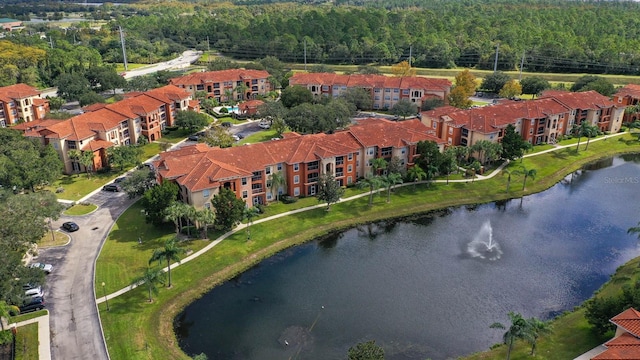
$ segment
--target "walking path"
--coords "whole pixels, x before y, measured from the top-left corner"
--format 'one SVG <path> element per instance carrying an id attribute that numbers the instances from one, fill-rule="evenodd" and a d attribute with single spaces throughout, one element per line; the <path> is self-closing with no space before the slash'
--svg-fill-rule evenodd
<path id="1" fill-rule="evenodd" d="M 38 325 L 38 355 L 39 360 L 51 360 L 50 340 L 49 315 L 47 310 L 47 314 L 39 317 L 16 323 L 10 325 L 18 329 L 19 327 L 35 323 L 39 324 Z"/>
<path id="2" fill-rule="evenodd" d="M 222 235 L 200 250 L 186 257 L 179 262 L 171 265 L 173 269 L 190 261 L 205 253 L 217 245 L 223 240 L 232 235 L 246 228 L 248 224 L 240 224 L 235 228 Z M 253 224 L 257 224 L 269 221 L 283 217 L 327 206 L 326 202 L 316 205 L 285 212 L 254 221 Z M 100 304 L 108 300 L 119 296 L 135 288 L 140 285 L 132 285 L 96 299 L 96 303 Z M 490 179 L 498 174 L 510 163 L 506 161 L 486 176 L 480 175 L 476 175 L 478 181 Z M 566 148 L 578 146 L 575 144 L 570 144 L 555 147 L 545 150 L 525 155 L 523 157 L 530 157 L 539 155 Z M 370 195 L 370 192 L 363 193 L 339 200 L 338 203 L 346 202 L 361 198 Z M 460 180 L 435 180 L 430 182 L 443 183 L 463 183 L 470 182 L 470 179 L 462 179 Z M 591 140 L 592 142 L 596 141 L 605 140 L 608 138 L 622 135 L 626 133 L 616 133 Z M 407 186 L 417 184 L 427 183 L 430 181 L 419 181 L 421 182 L 399 184 L 395 187 Z M 378 189 L 373 191 L 378 192 L 383 191 L 383 189 Z M 168 271 L 168 267 L 164 267 L 163 271 Z"/>

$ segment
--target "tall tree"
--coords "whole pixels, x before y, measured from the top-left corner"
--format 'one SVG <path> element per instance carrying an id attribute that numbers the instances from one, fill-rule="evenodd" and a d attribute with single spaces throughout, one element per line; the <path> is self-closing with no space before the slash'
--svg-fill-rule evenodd
<path id="1" fill-rule="evenodd" d="M 515 340 L 521 339 L 522 340 L 530 338 L 530 324 L 519 313 L 509 312 L 508 315 L 511 323 L 508 328 L 501 323 L 497 322 L 492 324 L 490 328 L 498 329 L 507 330 L 503 336 L 503 340 L 504 344 L 508 345 L 507 356 L 507 360 L 509 360 L 513 346 Z"/>
<path id="2" fill-rule="evenodd" d="M 402 98 L 394 104 L 390 110 L 392 114 L 397 116 L 401 116 L 404 120 L 408 116 L 417 114 L 418 109 L 417 105 L 409 100 L 404 98 Z"/>
<path id="3" fill-rule="evenodd" d="M 426 178 L 426 174 L 422 168 L 419 165 L 415 164 L 415 165 L 408 169 L 407 172 L 407 179 L 414 182 L 414 189 L 415 187 L 415 183 L 422 180 Z"/>
<path id="4" fill-rule="evenodd" d="M 477 87 L 476 78 L 469 70 L 470 69 L 466 69 L 456 74 L 454 82 L 456 88 L 462 88 L 463 94 L 467 97 L 474 95 Z"/>
<path id="5" fill-rule="evenodd" d="M 484 79 L 480 87 L 485 90 L 493 93 L 497 95 L 504 86 L 510 79 L 508 75 L 500 71 L 487 75 Z"/>
<path id="6" fill-rule="evenodd" d="M 92 151 L 83 151 L 79 159 L 80 164 L 82 164 L 85 168 L 86 174 L 87 172 L 87 177 L 90 177 L 90 172 L 92 171 L 94 163 L 94 155 Z"/>
<path id="7" fill-rule="evenodd" d="M 382 184 L 382 182 L 379 176 L 368 176 L 358 181 L 358 186 L 361 188 L 368 188 L 369 190 L 369 202 L 368 204 L 370 208 L 373 204 L 373 199 L 374 191 L 378 189 L 379 189 Z"/>
<path id="8" fill-rule="evenodd" d="M 507 180 L 506 191 L 508 194 L 509 190 L 511 181 L 511 177 L 514 172 L 513 170 L 506 168 L 505 167 L 502 171 L 502 174 L 504 175 L 506 174 L 507 176 Z"/>
<path id="9" fill-rule="evenodd" d="M 451 148 L 447 148 L 440 158 L 439 169 L 439 174 L 445 174 L 447 181 L 447 186 L 449 183 L 449 178 L 451 173 L 456 170 L 458 166 L 457 163 L 454 150 Z"/>
<path id="10" fill-rule="evenodd" d="M 387 189 L 387 203 L 391 202 L 390 201 L 390 194 L 393 188 L 396 184 L 401 184 L 402 182 L 402 175 L 398 173 L 390 173 L 384 177 L 383 180 L 385 185 Z"/>
<path id="11" fill-rule="evenodd" d="M 502 139 L 502 157 L 508 160 L 512 160 L 520 158 L 524 155 L 524 151 L 528 143 L 515 131 L 515 127 L 513 124 L 509 124 L 505 129 L 504 135 Z"/>
<path id="12" fill-rule="evenodd" d="M 352 104 L 359 110 L 368 110 L 372 108 L 373 104 L 373 100 L 370 93 L 363 88 L 355 87 L 350 87 L 345 91 L 341 93 L 340 97 L 346 101 Z"/>
<path id="13" fill-rule="evenodd" d="M 394 76 L 399 77 L 412 77 L 416 76 L 416 69 L 411 67 L 408 61 L 402 61 L 402 62 L 395 64 L 391 66 L 391 71 Z"/>
<path id="14" fill-rule="evenodd" d="M 289 109 L 305 103 L 313 103 L 313 95 L 310 90 L 304 87 L 300 86 L 290 86 L 283 90 L 281 96 L 281 101 L 284 106 Z"/>
<path id="15" fill-rule="evenodd" d="M 370 164 L 372 169 L 372 175 L 376 176 L 381 174 L 380 173 L 381 171 L 386 169 L 388 164 L 386 160 L 383 158 L 374 158 L 370 160 Z"/>
<path id="16" fill-rule="evenodd" d="M 131 286 L 137 286 L 144 285 L 148 292 L 148 298 L 150 303 L 153 302 L 152 293 L 158 295 L 158 284 L 164 284 L 165 272 L 160 269 L 147 267 L 142 275 L 138 277 L 133 280 Z"/>
<path id="17" fill-rule="evenodd" d="M 318 179 L 318 191 L 316 195 L 319 202 L 326 202 L 327 206 L 326 211 L 330 211 L 331 204 L 336 203 L 343 196 L 345 191 L 339 184 L 331 173 L 326 172 L 320 175 Z"/>
<path id="18" fill-rule="evenodd" d="M 153 187 L 143 194 L 141 202 L 146 214 L 146 221 L 158 225 L 164 221 L 165 213 L 165 209 L 171 205 L 177 198 L 179 191 L 178 186 L 174 183 L 166 181 L 158 186 Z"/>
<path id="19" fill-rule="evenodd" d="M 246 219 L 247 223 L 246 230 L 247 236 L 247 240 L 251 240 L 251 233 L 250 229 L 252 224 L 253 224 L 253 219 L 256 218 L 259 214 L 259 209 L 256 207 L 245 207 L 243 214 L 244 219 Z"/>
<path id="20" fill-rule="evenodd" d="M 171 288 L 171 261 L 175 261 L 180 262 L 180 255 L 186 252 L 186 250 L 178 245 L 178 238 L 174 238 L 166 241 L 163 249 L 155 249 L 150 259 L 149 260 L 149 264 L 156 261 L 160 262 L 165 260 L 167 264 L 168 282 L 167 287 Z"/>
<path id="21" fill-rule="evenodd" d="M 535 178 L 537 174 L 537 170 L 535 169 L 527 169 L 524 165 L 520 167 L 522 168 L 513 171 L 514 174 L 519 174 L 523 175 L 523 185 L 522 189 L 524 192 L 526 184 L 528 178 L 535 179 Z"/>
<path id="22" fill-rule="evenodd" d="M 178 111 L 175 117 L 175 125 L 182 128 L 185 128 L 192 132 L 199 130 L 206 126 L 208 123 L 208 116 L 191 110 L 186 111 Z"/>
<path id="23" fill-rule="evenodd" d="M 597 136 L 599 131 L 598 127 L 591 125 L 590 125 L 585 129 L 584 136 L 587 137 L 587 143 L 585 147 L 585 151 L 588 150 L 589 142 L 590 144 L 590 139 Z"/>
<path id="24" fill-rule="evenodd" d="M 499 95 L 500 97 L 507 98 L 512 98 L 514 97 L 522 94 L 522 87 L 519 82 L 513 79 L 507 81 L 500 90 Z"/>
<path id="25" fill-rule="evenodd" d="M 216 215 L 216 219 L 214 225 L 216 229 L 224 231 L 229 231 L 242 220 L 245 206 L 246 208 L 245 202 L 241 199 L 236 198 L 235 193 L 229 189 L 225 188 L 221 188 L 218 194 L 215 195 L 211 201 L 213 207 Z"/>
<path id="26" fill-rule="evenodd" d="M 56 83 L 57 89 L 58 87 L 57 95 L 64 98 L 68 101 L 75 101 L 79 100 L 82 95 L 86 93 L 90 90 L 90 84 L 88 80 L 80 73 L 76 72 L 71 74 L 63 74 L 57 79 Z"/>
<path id="27" fill-rule="evenodd" d="M 270 181 L 270 190 L 273 196 L 274 196 L 277 202 L 279 199 L 280 190 L 284 188 L 286 188 L 286 178 L 282 172 L 274 172 L 270 175 L 269 179 Z"/>
<path id="28" fill-rule="evenodd" d="M 176 236 L 178 236 L 182 229 L 182 218 L 185 214 L 185 204 L 179 201 L 173 201 L 164 211 L 164 220 L 173 222 L 175 226 Z"/>
<path id="29" fill-rule="evenodd" d="M 579 125 L 574 124 L 571 129 L 571 133 L 575 136 L 578 136 L 578 142 L 576 148 L 576 153 L 578 153 L 581 140 L 581 137 L 586 136 L 590 133 L 591 129 L 591 125 L 589 123 L 586 119 L 583 119 Z"/>
<path id="30" fill-rule="evenodd" d="M 202 230 L 201 237 L 203 239 L 208 239 L 208 227 L 214 224 L 215 220 L 215 212 L 208 208 L 203 209 L 198 211 L 196 218 L 198 223 Z"/>
<path id="31" fill-rule="evenodd" d="M 143 154 L 143 150 L 139 147 L 135 145 L 125 145 L 119 146 L 110 147 L 107 151 L 109 162 L 112 165 L 118 167 L 121 172 L 126 165 L 132 166 L 136 165 L 140 163 L 140 158 Z"/>
<path id="32" fill-rule="evenodd" d="M 471 146 L 471 152 L 474 152 L 478 154 L 477 159 L 483 164 L 486 160 L 486 154 L 487 150 L 491 147 L 492 142 L 488 140 L 480 140 Z"/>
<path id="33" fill-rule="evenodd" d="M 463 88 L 454 87 L 451 91 L 448 96 L 449 104 L 452 106 L 463 109 L 467 109 L 471 107 L 473 103 L 469 98 L 466 92 Z"/>
<path id="34" fill-rule="evenodd" d="M 530 94 L 534 96 L 534 97 L 539 95 L 545 90 L 551 88 L 550 83 L 545 79 L 539 76 L 532 76 L 528 77 L 524 77 L 520 82 L 522 89 L 522 94 Z"/>

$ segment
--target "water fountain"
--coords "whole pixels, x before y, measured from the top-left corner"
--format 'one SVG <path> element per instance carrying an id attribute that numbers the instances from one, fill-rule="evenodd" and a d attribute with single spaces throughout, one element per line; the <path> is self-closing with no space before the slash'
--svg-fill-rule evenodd
<path id="1" fill-rule="evenodd" d="M 493 240 L 492 227 L 490 221 L 486 220 L 483 224 L 479 232 L 475 235 L 473 239 L 467 246 L 468 254 L 472 257 L 494 261 L 500 259 L 502 252 L 498 243 Z"/>

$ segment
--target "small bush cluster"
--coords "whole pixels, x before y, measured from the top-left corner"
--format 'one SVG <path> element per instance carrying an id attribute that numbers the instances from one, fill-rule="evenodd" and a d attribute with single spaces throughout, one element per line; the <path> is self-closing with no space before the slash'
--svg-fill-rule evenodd
<path id="1" fill-rule="evenodd" d="M 280 198 L 281 202 L 285 204 L 291 204 L 297 202 L 298 198 L 292 196 L 286 195 L 282 195 Z"/>

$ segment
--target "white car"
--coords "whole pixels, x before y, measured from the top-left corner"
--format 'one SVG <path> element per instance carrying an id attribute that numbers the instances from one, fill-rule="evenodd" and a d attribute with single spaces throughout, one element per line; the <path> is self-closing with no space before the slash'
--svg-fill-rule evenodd
<path id="1" fill-rule="evenodd" d="M 34 263 L 29 266 L 32 268 L 38 268 L 48 274 L 52 272 L 53 266 L 50 264 L 38 263 Z"/>
<path id="2" fill-rule="evenodd" d="M 260 122 L 259 125 L 260 128 L 265 129 L 269 129 L 271 125 L 269 122 Z"/>
<path id="3" fill-rule="evenodd" d="M 25 291 L 25 295 L 32 298 L 35 297 L 43 297 L 43 295 L 44 295 L 41 287 L 39 285 L 38 287 L 34 287 L 29 289 Z"/>

